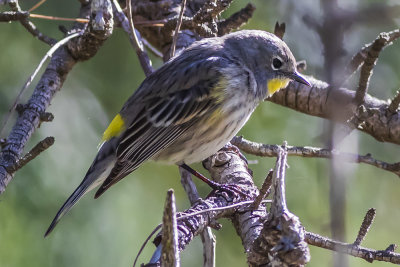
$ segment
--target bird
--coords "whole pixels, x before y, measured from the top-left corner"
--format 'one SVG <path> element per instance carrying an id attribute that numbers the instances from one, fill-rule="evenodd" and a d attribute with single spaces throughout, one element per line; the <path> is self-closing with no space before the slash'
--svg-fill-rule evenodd
<path id="1" fill-rule="evenodd" d="M 148 76 L 126 102 L 104 132 L 98 152 L 83 180 L 58 211 L 45 234 L 46 237 L 52 231 L 59 221 L 76 203 L 84 195 L 96 187 L 100 186 L 95 195 L 96 199 L 113 185 L 138 168 L 143 162 L 150 160 L 183 166 L 187 169 L 189 164 L 201 161 L 215 153 L 234 137 L 244 125 L 257 106 L 266 98 L 288 85 L 291 80 L 310 86 L 306 78 L 297 72 L 295 58 L 289 48 L 280 38 L 269 32 L 258 30 L 241 30 L 219 37 L 206 38 L 195 42 Z"/>

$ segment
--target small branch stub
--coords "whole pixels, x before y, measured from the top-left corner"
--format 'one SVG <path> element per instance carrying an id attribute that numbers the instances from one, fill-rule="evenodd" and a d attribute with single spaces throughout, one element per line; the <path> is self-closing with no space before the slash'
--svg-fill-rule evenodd
<path id="1" fill-rule="evenodd" d="M 367 212 L 362 223 L 358 234 L 354 243 L 353 242 L 354 246 L 359 246 L 364 239 L 370 228 L 376 215 L 376 210 L 373 208 L 372 208 L 367 211 Z"/>
<path id="2" fill-rule="evenodd" d="M 286 24 L 284 23 L 279 24 L 278 20 L 275 25 L 274 34 L 279 38 L 283 40 L 283 37 L 285 33 L 286 28 Z"/>
<path id="3" fill-rule="evenodd" d="M 162 230 L 162 238 L 161 242 L 162 246 L 161 265 L 163 267 L 179 267 L 180 265 L 178 243 L 178 236 L 177 227 L 176 212 L 175 199 L 174 194 L 172 189 L 167 191 L 167 196 L 164 210 Z"/>
<path id="4" fill-rule="evenodd" d="M 270 169 L 264 181 L 259 194 L 256 198 L 253 204 L 253 209 L 255 210 L 259 208 L 259 206 L 264 199 L 269 195 L 272 183 L 273 173 L 273 169 Z"/>
<path id="5" fill-rule="evenodd" d="M 55 138 L 53 137 L 47 137 L 41 141 L 30 150 L 25 156 L 20 159 L 12 166 L 6 168 L 8 173 L 12 174 L 13 173 L 14 173 L 36 157 L 42 152 L 47 149 L 54 144 Z"/>
<path id="6" fill-rule="evenodd" d="M 278 154 L 274 172 L 272 176 L 273 199 L 268 217 L 264 224 L 259 237 L 254 243 L 256 251 L 266 250 L 272 266 L 304 266 L 310 259 L 310 254 L 308 246 L 304 240 L 305 236 L 304 230 L 298 218 L 288 210 L 286 203 L 285 188 L 285 173 L 287 162 L 287 153 L 281 146 L 278 150 Z"/>

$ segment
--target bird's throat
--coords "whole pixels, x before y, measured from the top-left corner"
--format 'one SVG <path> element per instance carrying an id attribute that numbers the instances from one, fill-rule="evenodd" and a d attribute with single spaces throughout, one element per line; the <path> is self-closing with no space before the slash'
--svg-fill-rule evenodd
<path id="1" fill-rule="evenodd" d="M 276 78 L 269 80 L 267 84 L 268 90 L 268 96 L 270 96 L 281 89 L 286 87 L 288 84 L 290 80 L 291 79 L 285 78 Z"/>

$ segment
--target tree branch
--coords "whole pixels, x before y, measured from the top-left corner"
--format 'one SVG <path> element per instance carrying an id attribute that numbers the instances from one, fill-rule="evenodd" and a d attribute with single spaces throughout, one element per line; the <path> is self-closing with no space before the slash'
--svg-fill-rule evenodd
<path id="1" fill-rule="evenodd" d="M 400 162 L 394 163 L 388 163 L 375 159 L 369 154 L 363 156 L 361 155 L 343 152 L 328 149 L 312 147 L 287 146 L 287 150 L 288 156 L 298 156 L 302 157 L 323 158 L 328 158 L 339 157 L 346 161 L 353 163 L 362 163 L 374 166 L 376 167 L 393 173 L 400 177 Z M 281 146 L 277 145 L 273 145 L 265 144 L 258 143 L 247 140 L 242 137 L 235 136 L 230 142 L 236 146 L 244 152 L 258 156 L 267 157 L 276 157 Z"/>
<path id="2" fill-rule="evenodd" d="M 23 111 L 19 116 L 15 124 L 5 142 L 0 153 L 0 193 L 4 192 L 6 187 L 13 177 L 13 174 L 6 171 L 10 166 L 14 166 L 22 153 L 27 142 L 40 123 L 40 118 L 47 108 L 56 92 L 60 90 L 68 74 L 72 68 L 78 61 L 87 59 L 95 55 L 97 51 L 103 43 L 112 33 L 113 25 L 113 18 L 110 1 L 103 0 L 95 3 L 101 3 L 104 5 L 91 6 L 87 4 L 82 4 L 79 17 L 85 17 L 89 18 L 89 12 L 102 15 L 104 24 L 98 24 L 98 21 L 92 19 L 87 27 L 77 22 L 74 26 L 74 31 L 80 31 L 82 27 L 86 27 L 83 35 L 78 38 L 70 40 L 66 45 L 62 46 L 56 50 Z"/>
<path id="3" fill-rule="evenodd" d="M 383 250 L 375 250 L 359 246 L 355 246 L 352 244 L 336 241 L 330 239 L 311 232 L 306 232 L 305 239 L 308 244 L 330 250 L 350 255 L 356 257 L 361 258 L 371 263 L 375 260 L 380 261 L 388 262 L 396 264 L 400 264 L 400 253 L 394 253 L 391 249 Z"/>

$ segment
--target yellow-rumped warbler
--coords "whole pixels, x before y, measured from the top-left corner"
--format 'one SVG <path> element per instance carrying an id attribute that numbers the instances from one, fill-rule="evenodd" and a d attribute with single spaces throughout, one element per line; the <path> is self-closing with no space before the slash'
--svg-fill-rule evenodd
<path id="1" fill-rule="evenodd" d="M 215 153 L 224 145 L 240 130 L 259 103 L 275 92 L 284 87 L 292 80 L 308 85 L 308 81 L 296 72 L 296 60 L 285 43 L 274 35 L 263 31 L 251 30 L 243 30 L 220 37 L 204 39 L 194 43 L 179 55 L 173 58 L 145 79 L 141 85 L 127 101 L 105 131 L 98 153 L 82 182 L 60 209 L 51 224 L 45 235 L 49 234 L 63 215 L 68 212 L 83 195 L 101 184 L 95 196 L 95 199 L 111 186 L 135 170 L 145 161 L 149 159 L 175 164 L 188 164 L 200 161 Z"/>

